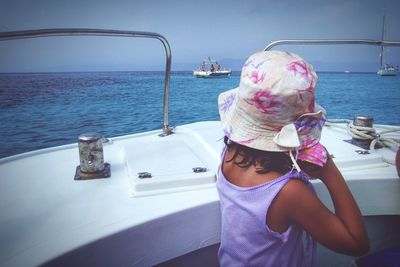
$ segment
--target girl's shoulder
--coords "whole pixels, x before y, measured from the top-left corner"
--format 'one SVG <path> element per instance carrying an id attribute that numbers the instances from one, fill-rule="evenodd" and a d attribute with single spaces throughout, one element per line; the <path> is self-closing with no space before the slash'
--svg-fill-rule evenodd
<path id="1" fill-rule="evenodd" d="M 288 176 L 288 180 L 282 188 L 280 194 L 281 197 L 287 202 L 293 202 L 293 204 L 296 204 L 296 201 L 303 200 L 310 198 L 314 200 L 317 198 L 314 188 L 310 181 L 310 177 L 306 173 L 302 172 L 293 171 L 286 174 Z"/>

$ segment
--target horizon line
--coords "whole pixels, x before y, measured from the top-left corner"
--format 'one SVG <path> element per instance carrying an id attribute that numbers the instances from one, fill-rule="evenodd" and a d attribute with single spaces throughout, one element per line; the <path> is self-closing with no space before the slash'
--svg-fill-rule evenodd
<path id="1" fill-rule="evenodd" d="M 61 73 L 59 74 L 66 73 L 98 73 L 127 72 L 152 72 L 165 73 L 165 70 L 100 70 L 102 71 L 96 70 L 88 70 L 84 71 L 40 71 L 34 72 L 30 71 L 10 72 L 0 72 L 0 75 L 22 74 L 52 74 Z M 332 70 L 321 70 L 315 72 L 320 73 L 336 73 L 353 74 L 372 73 L 376 73 L 376 71 L 349 71 L 351 72 Z M 193 70 L 171 70 L 171 73 L 182 72 L 193 72 Z M 240 70 L 232 70 L 232 72 L 239 73 L 242 71 Z"/>

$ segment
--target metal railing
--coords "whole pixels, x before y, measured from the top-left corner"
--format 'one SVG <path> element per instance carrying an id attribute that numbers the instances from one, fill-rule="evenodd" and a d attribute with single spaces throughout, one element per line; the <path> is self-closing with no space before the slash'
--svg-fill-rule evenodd
<path id="1" fill-rule="evenodd" d="M 149 38 L 158 39 L 163 45 L 165 49 L 166 55 L 165 79 L 164 88 L 163 117 L 163 127 L 161 136 L 171 135 L 172 131 L 168 124 L 168 104 L 171 67 L 171 49 L 167 39 L 158 33 L 135 31 L 113 30 L 101 29 L 59 28 L 61 29 L 48 29 L 32 30 L 20 31 L 0 32 L 0 41 L 20 39 L 45 37 L 60 36 L 100 36 L 123 37 L 130 37 Z"/>
<path id="2" fill-rule="evenodd" d="M 286 40 L 281 40 L 275 41 L 271 43 L 264 48 L 264 51 L 269 51 L 274 47 L 280 45 L 338 45 L 336 44 L 345 45 L 352 45 L 356 44 L 361 45 L 388 46 L 400 46 L 400 41 L 385 41 L 381 40 L 359 39 L 297 39 L 299 40 L 293 39 L 288 39 Z"/>

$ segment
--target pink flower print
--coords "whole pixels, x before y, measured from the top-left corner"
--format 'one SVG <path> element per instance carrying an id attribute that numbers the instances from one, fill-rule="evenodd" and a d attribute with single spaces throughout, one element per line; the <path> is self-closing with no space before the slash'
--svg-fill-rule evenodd
<path id="1" fill-rule="evenodd" d="M 282 102 L 278 101 L 278 96 L 274 95 L 271 94 L 269 89 L 264 89 L 256 92 L 253 97 L 253 102 L 256 108 L 267 114 L 275 114 L 279 112 L 279 106 L 280 108 Z"/>
<path id="2" fill-rule="evenodd" d="M 305 89 L 306 91 L 313 92 L 315 85 L 316 78 L 313 72 L 309 72 L 305 63 L 301 61 L 294 61 L 287 65 L 288 70 L 293 72 L 295 76 L 296 75 L 299 75 L 309 83 Z"/>
<path id="3" fill-rule="evenodd" d="M 266 72 L 259 68 L 268 60 L 262 60 L 259 62 L 255 62 L 254 58 L 246 62 L 242 70 L 242 73 L 246 68 L 247 73 L 247 77 L 255 84 L 258 84 L 264 81 L 266 76 Z"/>
<path id="4" fill-rule="evenodd" d="M 289 71 L 293 71 L 296 76 L 298 74 L 305 78 L 308 79 L 309 74 L 306 66 L 304 62 L 300 61 L 293 61 L 295 62 L 291 62 L 287 67 Z"/>
<path id="5" fill-rule="evenodd" d="M 319 143 L 314 146 L 312 148 L 315 153 L 321 155 L 325 155 L 323 156 L 327 157 L 327 151 L 325 147 Z"/>
<path id="6" fill-rule="evenodd" d="M 307 137 L 301 140 L 301 147 L 304 148 L 313 146 L 313 145 L 318 141 L 310 137 Z"/>
<path id="7" fill-rule="evenodd" d="M 224 112 L 225 113 L 229 110 L 233 103 L 235 98 L 235 93 L 232 93 L 230 94 L 224 98 L 223 102 L 221 103 L 219 107 L 220 111 Z"/>
<path id="8" fill-rule="evenodd" d="M 326 163 L 328 156 L 327 152 L 324 146 L 323 146 L 319 143 L 317 143 L 317 144 L 309 148 L 304 149 L 299 151 L 298 158 L 298 160 L 300 160 L 312 163 L 317 165 L 322 166 Z"/>
<path id="9" fill-rule="evenodd" d="M 261 71 L 255 70 L 254 70 L 248 74 L 249 79 L 255 84 L 258 84 L 264 81 L 265 79 L 266 73 Z"/>

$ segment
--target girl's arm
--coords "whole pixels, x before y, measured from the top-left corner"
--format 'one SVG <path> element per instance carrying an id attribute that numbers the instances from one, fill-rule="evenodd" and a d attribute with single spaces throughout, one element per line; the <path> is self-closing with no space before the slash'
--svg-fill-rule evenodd
<path id="1" fill-rule="evenodd" d="M 360 211 L 343 177 L 330 157 L 325 165 L 309 175 L 320 177 L 321 181 L 325 184 L 330 194 L 335 210 L 333 214 L 317 197 L 303 181 L 293 179 L 284 187 L 279 195 L 279 202 L 286 205 L 282 205 L 289 220 L 294 221 L 313 236 L 320 243 L 331 249 L 341 253 L 357 256 L 367 253 L 369 249 L 369 243 L 367 234 Z"/>

